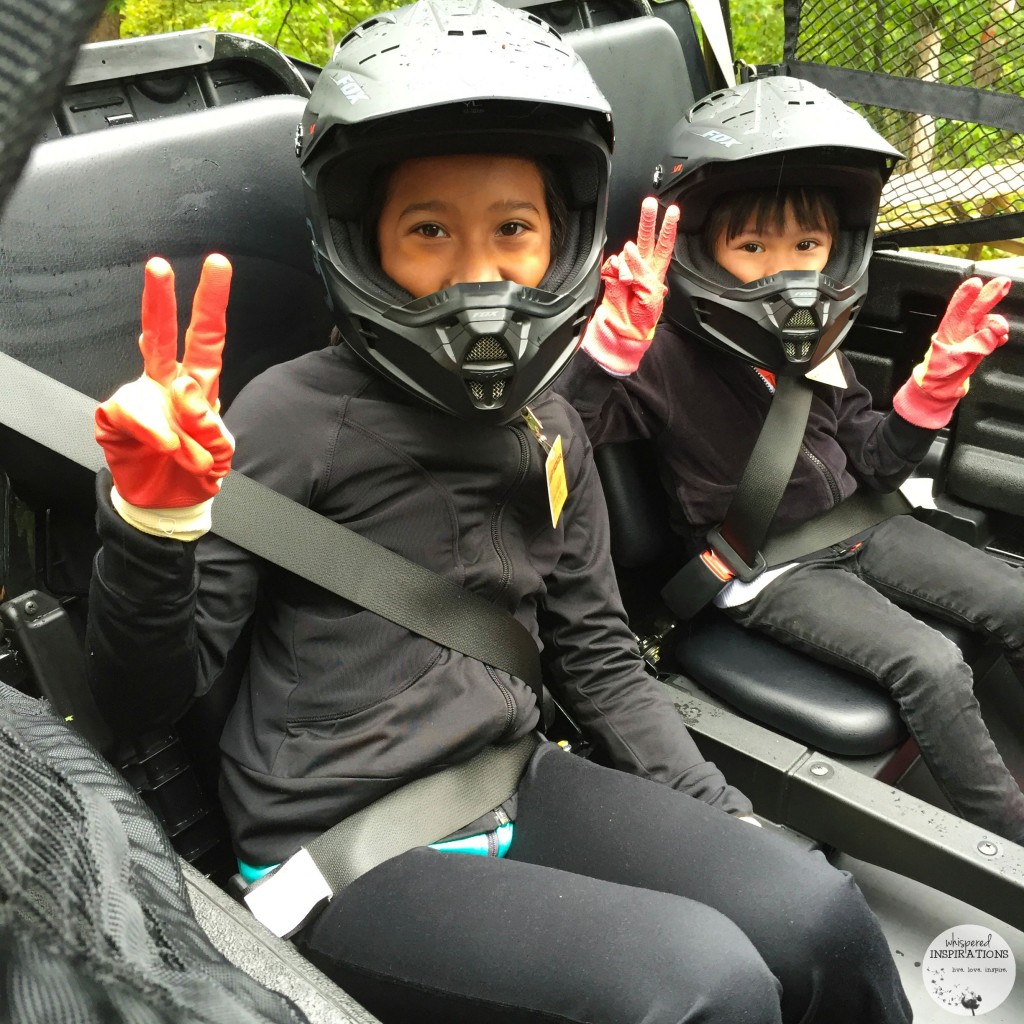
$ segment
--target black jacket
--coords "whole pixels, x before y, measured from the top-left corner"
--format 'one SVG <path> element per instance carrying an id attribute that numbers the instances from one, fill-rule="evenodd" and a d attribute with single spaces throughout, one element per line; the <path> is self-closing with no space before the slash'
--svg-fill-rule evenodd
<path id="1" fill-rule="evenodd" d="M 560 379 L 556 388 L 575 406 L 594 445 L 647 438 L 654 442 L 663 477 L 672 498 L 673 526 L 688 542 L 700 545 L 707 531 L 721 523 L 768 412 L 772 396 L 764 381 L 750 365 L 714 349 L 662 321 L 635 375 L 619 378 L 611 376 L 590 359 L 577 358 Z M 839 356 L 848 387 L 844 389 L 816 382 L 803 445 L 774 521 L 777 528 L 789 528 L 825 512 L 863 486 L 882 492 L 896 490 L 926 453 L 936 432 L 912 425 L 893 412 L 884 414 L 873 409 L 870 394 L 858 381 L 847 358 Z"/>
<path id="2" fill-rule="evenodd" d="M 222 738 L 222 794 L 239 856 L 253 865 L 277 862 L 307 839 L 418 774 L 469 758 L 487 744 L 513 741 L 538 725 L 534 695 L 525 683 L 418 636 L 294 577 L 209 534 L 196 545 L 147 536 L 127 526 L 108 504 L 107 483 L 100 483 L 99 531 L 103 542 L 93 576 L 89 630 L 92 681 L 103 707 L 119 730 L 135 736 L 146 723 L 170 721 L 228 670 L 235 645 L 254 621 L 239 696 Z M 621 605 L 610 559 L 607 517 L 588 442 L 573 411 L 558 396 L 545 396 L 533 408 L 550 437 L 563 436 L 569 495 L 557 528 L 551 525 L 541 449 L 524 423 L 491 427 L 462 422 L 419 403 L 364 366 L 345 346 L 321 350 L 264 372 L 241 393 L 225 418 L 237 441 L 235 468 L 505 607 L 533 632 L 543 648 L 547 683 L 617 767 L 676 787 L 729 811 L 747 813 L 750 803 L 702 758 L 673 706 L 643 669 Z"/>

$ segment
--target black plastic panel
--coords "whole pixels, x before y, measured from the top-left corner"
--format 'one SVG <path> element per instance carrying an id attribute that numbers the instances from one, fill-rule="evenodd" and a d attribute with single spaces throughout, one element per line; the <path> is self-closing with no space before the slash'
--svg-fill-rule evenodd
<path id="1" fill-rule="evenodd" d="M 66 89 L 39 141 L 97 131 L 275 94 L 290 93 L 305 96 L 310 92 L 306 79 L 282 54 L 258 40 L 226 33 L 200 30 L 94 44 L 84 47 Z"/>

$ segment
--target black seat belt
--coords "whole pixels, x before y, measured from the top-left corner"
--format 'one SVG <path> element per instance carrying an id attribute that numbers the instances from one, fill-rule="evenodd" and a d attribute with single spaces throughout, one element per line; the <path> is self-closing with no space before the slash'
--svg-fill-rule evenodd
<path id="1" fill-rule="evenodd" d="M 524 680 L 532 687 L 543 715 L 544 699 L 539 652 L 530 632 L 513 616 L 463 588 L 242 475 L 232 471 L 213 504 L 214 529 L 222 538 L 412 631 Z M 540 739 L 532 734 L 512 744 L 486 748 L 468 761 L 419 778 L 369 805 L 308 844 L 257 887 L 252 912 L 279 934 L 291 934 L 321 902 L 355 877 L 391 856 L 438 840 L 502 804 L 515 792 L 521 772 Z M 94 437 L 95 400 L 0 352 L 0 424 L 96 473 L 105 463 Z M 76 713 L 72 724 L 79 728 L 98 714 L 83 673 L 71 676 L 75 692 L 45 693 L 55 707 L 89 708 L 93 714 Z M 312 904 L 305 903 L 311 888 L 318 894 Z M 63 685 L 63 679 L 46 683 Z"/>
<path id="2" fill-rule="evenodd" d="M 403 852 L 435 842 L 490 809 L 501 805 L 516 792 L 523 769 L 539 742 L 537 734 L 530 734 L 507 746 L 487 748 L 469 761 L 414 781 L 381 797 L 372 804 L 348 816 L 332 828 L 308 842 L 276 870 L 251 885 L 242 897 L 254 916 L 279 937 L 287 937 L 297 932 L 319 907 L 366 871 Z"/>
<path id="3" fill-rule="evenodd" d="M 773 520 L 787 486 L 804 440 L 813 394 L 813 385 L 804 377 L 779 376 L 769 411 L 721 525 L 707 533 L 708 549 L 690 559 L 662 588 L 661 597 L 679 620 L 690 620 L 734 578 L 750 583 L 769 567 L 780 564 L 838 542 L 896 515 L 909 511 L 910 506 L 902 494 L 855 494 L 823 515 L 778 534 L 770 534 Z"/>
<path id="4" fill-rule="evenodd" d="M 541 663 L 536 643 L 529 630 L 509 613 L 438 574 L 411 561 L 243 475 L 232 470 L 213 504 L 213 529 L 221 537 L 411 631 L 526 681 L 534 691 L 539 708 L 543 708 Z M 0 352 L 0 423 L 95 473 L 106 464 L 94 436 L 95 400 Z"/>

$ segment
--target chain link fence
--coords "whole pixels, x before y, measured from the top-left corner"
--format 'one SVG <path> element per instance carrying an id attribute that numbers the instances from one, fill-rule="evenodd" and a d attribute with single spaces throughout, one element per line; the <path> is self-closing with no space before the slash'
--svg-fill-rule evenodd
<path id="1" fill-rule="evenodd" d="M 899 235 L 906 244 L 942 244 L 946 242 L 996 242 L 1009 253 L 1024 255 L 1024 125 L 1024 13 L 1017 0 L 856 0 L 838 5 L 834 0 L 786 0 L 785 58 L 791 72 L 831 90 L 863 113 L 882 134 L 906 155 L 883 193 L 879 232 Z"/>

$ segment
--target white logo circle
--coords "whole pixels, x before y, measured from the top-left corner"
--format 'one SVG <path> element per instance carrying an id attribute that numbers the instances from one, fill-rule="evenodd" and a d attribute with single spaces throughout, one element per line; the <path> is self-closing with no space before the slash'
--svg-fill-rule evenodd
<path id="1" fill-rule="evenodd" d="M 924 986 L 934 1000 L 950 1014 L 965 1016 L 980 1016 L 1000 1006 L 1010 994 L 1015 980 L 1016 966 L 1012 952 L 1004 939 L 990 928 L 977 925 L 961 925 L 942 932 L 929 946 L 921 963 Z"/>

